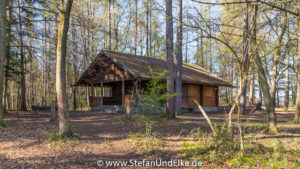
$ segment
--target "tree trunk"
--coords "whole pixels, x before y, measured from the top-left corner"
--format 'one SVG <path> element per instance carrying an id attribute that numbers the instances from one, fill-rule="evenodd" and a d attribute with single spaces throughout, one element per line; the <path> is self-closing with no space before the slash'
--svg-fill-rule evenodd
<path id="1" fill-rule="evenodd" d="M 166 0 L 166 49 L 167 65 L 168 69 L 167 80 L 167 91 L 168 95 L 173 95 L 174 91 L 174 77 L 173 79 L 174 74 L 174 70 L 173 51 L 173 27 L 172 8 L 172 0 Z M 169 119 L 173 119 L 175 118 L 174 105 L 174 98 L 172 97 L 167 100 L 167 111 Z"/>
<path id="2" fill-rule="evenodd" d="M 186 34 L 185 32 L 186 36 L 186 40 L 185 51 L 185 63 L 188 63 L 188 44 L 189 38 L 188 34 L 189 36 L 188 31 L 188 27 L 186 27 Z"/>
<path id="3" fill-rule="evenodd" d="M 295 120 L 294 118 L 295 123 L 299 124 L 300 122 L 300 20 L 298 17 L 298 49 L 297 53 L 298 51 L 298 56 L 297 61 L 298 59 L 297 68 L 297 96 L 296 107 L 296 111 Z M 300 6 L 298 7 L 299 8 L 298 10 L 300 13 Z M 299 4 L 300 5 L 300 2 Z"/>
<path id="4" fill-rule="evenodd" d="M 42 40 L 43 46 L 42 44 L 43 48 L 43 70 L 42 74 L 43 82 L 43 99 L 42 104 L 43 106 L 47 106 L 47 92 L 48 94 L 47 87 L 47 82 L 48 80 L 46 79 L 50 77 L 47 77 L 47 71 L 48 67 L 47 62 L 48 62 L 47 53 L 47 44 L 46 46 L 47 40 L 46 41 L 47 33 L 47 25 L 45 20 L 44 22 L 44 40 Z"/>
<path id="5" fill-rule="evenodd" d="M 209 72 L 212 73 L 213 69 L 213 63 L 212 56 L 213 58 L 212 53 L 212 40 L 210 37 L 209 42 Z"/>
<path id="6" fill-rule="evenodd" d="M 279 94 L 279 90 L 277 90 L 276 93 L 276 107 L 279 107 L 280 105 L 280 99 Z"/>
<path id="7" fill-rule="evenodd" d="M 249 33 L 248 14 L 248 3 L 245 3 L 245 7 L 244 26 L 243 44 L 244 42 L 243 51 L 243 63 L 242 72 L 245 73 L 247 68 L 248 60 L 249 45 L 248 41 Z M 240 98 L 241 110 L 241 114 L 244 114 L 246 109 L 247 92 L 247 88 L 244 88 L 242 92 L 242 94 Z"/>
<path id="8" fill-rule="evenodd" d="M 285 112 L 288 112 L 289 102 L 289 54 L 286 59 L 286 64 L 287 68 L 286 73 L 285 88 L 285 95 L 284 102 L 284 106 L 283 108 Z"/>
<path id="9" fill-rule="evenodd" d="M 254 77 L 255 79 L 254 73 L 250 78 L 249 88 L 249 92 L 248 101 L 249 105 L 253 105 L 254 103 L 254 79 L 255 81 Z"/>
<path id="10" fill-rule="evenodd" d="M 73 110 L 77 110 L 77 106 L 78 108 L 77 103 L 77 88 L 78 87 L 74 86 L 73 97 Z"/>
<path id="11" fill-rule="evenodd" d="M 114 12 L 113 15 L 114 30 L 115 38 L 114 36 L 115 40 L 115 45 L 114 50 L 117 51 L 118 51 L 118 46 L 119 48 L 118 43 L 119 45 L 118 30 L 118 24 L 120 23 L 117 23 L 116 14 L 116 12 Z M 115 0 L 113 0 L 113 8 L 115 11 L 116 6 L 115 8 L 116 4 L 115 6 Z"/>
<path id="12" fill-rule="evenodd" d="M 137 41 L 138 29 L 137 31 L 138 25 L 138 2 L 139 1 L 135 0 L 135 32 L 134 47 L 135 55 L 137 55 Z"/>
<path id="13" fill-rule="evenodd" d="M 254 14 L 252 22 L 253 22 L 253 32 L 251 34 L 251 46 L 252 48 L 257 45 L 257 24 L 258 8 L 258 4 L 255 4 L 254 9 Z M 262 102 L 262 93 L 260 81 L 258 79 L 258 84 L 259 94 L 255 109 L 257 110 L 261 110 Z M 255 56 L 259 54 L 258 53 L 256 50 Z M 253 85 L 253 96 L 254 94 L 254 84 Z M 255 74 L 253 72 L 253 79 L 254 77 L 255 79 Z M 252 104 L 254 101 L 254 97 L 252 100 Z M 252 96 L 249 96 L 249 101 L 251 97 Z M 254 79 L 253 80 L 254 83 Z M 250 92 L 251 94 L 251 91 Z"/>
<path id="14" fill-rule="evenodd" d="M 75 21 L 73 19 L 72 22 L 72 50 L 75 51 L 76 51 L 77 47 L 76 40 L 75 35 L 76 37 L 76 32 L 75 27 L 73 22 Z M 73 53 L 73 62 L 74 78 L 75 79 L 74 83 L 76 83 L 78 71 L 77 73 L 77 57 L 75 53 Z M 78 106 L 77 105 L 77 96 L 76 98 L 78 89 L 75 85 L 74 87 L 73 92 L 73 109 L 76 110 Z"/>
<path id="15" fill-rule="evenodd" d="M 11 54 L 10 41 L 12 31 L 12 27 L 10 23 L 12 22 L 12 15 L 11 0 L 8 0 L 7 3 L 7 7 L 9 8 L 7 21 L 8 23 L 7 27 L 6 44 L 6 66 L 8 66 L 10 63 Z M 8 94 L 8 83 L 9 69 L 7 68 L 5 70 L 5 74 L 4 91 L 4 97 L 3 112 L 6 113 L 8 108 L 9 103 L 8 100 L 9 95 Z"/>
<path id="16" fill-rule="evenodd" d="M 27 110 L 26 101 L 26 89 L 25 72 L 25 65 L 24 50 L 23 37 L 23 33 L 21 15 L 21 11 L 20 0 L 18 0 L 18 11 L 19 29 L 20 47 L 20 66 L 21 78 L 20 82 L 21 90 L 21 111 L 25 111 Z"/>
<path id="17" fill-rule="evenodd" d="M 177 60 L 176 69 L 176 98 L 175 111 L 178 113 L 182 112 L 181 111 L 181 107 L 182 99 L 181 101 L 182 95 L 182 40 L 183 36 L 182 29 L 182 0 L 178 0 L 177 5 L 178 14 L 177 15 L 178 19 L 177 24 L 177 48 L 176 62 Z"/>
<path id="18" fill-rule="evenodd" d="M 0 125 L 4 126 L 3 119 L 3 88 L 4 70 L 4 63 L 6 55 L 6 17 L 6 2 L 5 0 L 1 0 L 0 3 Z"/>
<path id="19" fill-rule="evenodd" d="M 262 88 L 264 103 L 266 108 L 266 112 L 268 115 L 268 132 L 271 134 L 276 134 L 278 133 L 277 128 L 276 119 L 274 101 L 273 103 L 272 98 L 270 94 L 268 81 L 266 75 L 260 58 L 257 52 L 254 57 L 255 60 L 256 70 L 258 74 L 258 77 L 261 90 Z M 256 34 L 257 32 L 255 30 L 255 35 L 253 35 L 255 43 L 256 43 Z M 257 12 L 258 10 L 258 4 L 256 2 L 255 6 Z M 255 19 L 257 19 L 256 17 Z"/>
<path id="20" fill-rule="evenodd" d="M 201 59 L 201 65 L 203 69 L 204 67 L 204 57 L 203 44 L 203 32 L 204 31 L 200 30 L 201 32 L 200 36 L 201 34 L 201 45 L 200 43 L 201 47 L 200 45 Z"/>
<path id="21" fill-rule="evenodd" d="M 296 105 L 297 95 L 297 81 L 298 77 L 297 75 L 294 81 L 293 79 L 293 87 L 292 92 L 293 90 L 292 95 L 292 104 L 295 105 Z"/>
<path id="22" fill-rule="evenodd" d="M 197 46 L 196 51 L 195 58 L 194 58 L 196 62 L 196 65 L 200 65 L 200 57 L 201 53 L 200 55 L 200 49 L 199 38 L 197 38 L 196 41 L 197 42 L 196 45 Z"/>
<path id="23" fill-rule="evenodd" d="M 29 41 L 29 46 L 28 50 L 29 54 L 30 68 L 30 72 L 29 77 L 30 81 L 29 85 L 30 83 L 29 87 L 30 85 L 29 90 L 29 105 L 32 110 L 32 105 L 34 105 L 34 93 L 33 95 L 34 91 L 33 93 L 34 89 L 34 82 L 33 67 L 33 63 L 32 48 L 31 41 Z"/>
<path id="24" fill-rule="evenodd" d="M 259 96 L 256 104 L 256 110 L 261 110 L 262 102 L 262 92 L 261 85 L 258 81 L 259 92 Z"/>
<path id="25" fill-rule="evenodd" d="M 86 35 L 86 28 L 88 25 L 87 26 L 86 21 L 83 17 L 81 20 L 81 34 L 83 42 L 83 69 L 86 70 L 88 66 L 88 62 L 89 50 L 88 52 L 89 46 L 88 39 L 89 35 Z M 90 102 L 89 95 L 90 92 L 89 87 L 85 87 L 85 92 L 86 102 L 87 106 L 90 106 Z"/>
<path id="26" fill-rule="evenodd" d="M 149 29 L 148 31 L 149 27 L 149 0 L 146 0 L 146 57 L 149 57 Z"/>
<path id="27" fill-rule="evenodd" d="M 255 55 L 255 61 L 256 67 L 258 74 L 259 79 L 263 93 L 264 103 L 266 108 L 266 112 L 268 115 L 268 130 L 270 134 L 276 134 L 278 133 L 277 128 L 275 111 L 275 107 L 274 102 L 270 94 L 269 87 L 265 73 L 261 61 L 260 57 L 257 55 Z"/>
<path id="28" fill-rule="evenodd" d="M 56 85 L 57 103 L 58 107 L 59 127 L 59 132 L 62 137 L 68 137 L 72 135 L 72 133 L 69 119 L 69 115 L 67 111 L 68 107 L 68 104 L 66 88 L 66 62 L 67 42 L 67 38 L 69 26 L 69 21 L 72 4 L 73 0 L 62 0 L 62 6 L 60 12 L 60 17 L 58 31 L 57 47 L 56 68 Z"/>
<path id="29" fill-rule="evenodd" d="M 151 37 L 152 33 L 151 31 L 152 27 L 152 22 L 151 24 L 152 20 L 152 1 L 150 1 L 149 8 L 149 56 L 152 57 L 152 51 L 151 53 L 152 49 L 152 35 Z"/>
<path id="30" fill-rule="evenodd" d="M 109 19 L 108 17 L 109 22 L 108 20 L 109 24 L 109 50 L 113 49 L 112 48 L 112 43 L 111 45 L 112 41 L 112 33 L 111 28 L 112 30 L 111 25 L 111 0 L 107 1 L 109 2 L 108 4 L 109 14 L 108 15 Z"/>
<path id="31" fill-rule="evenodd" d="M 238 112 L 240 117 L 240 112 L 239 108 L 238 103 L 242 94 L 243 90 L 246 88 L 248 79 L 247 80 L 247 76 L 243 76 L 245 77 L 240 77 L 241 80 L 239 90 L 238 88 L 238 92 L 235 97 L 233 105 L 232 105 L 228 115 L 228 123 L 227 132 L 229 136 L 233 136 L 232 125 L 233 114 L 236 108 L 238 108 L 239 111 Z"/>
<path id="32" fill-rule="evenodd" d="M 209 67 L 206 68 L 209 68 L 209 72 L 212 73 L 213 69 L 213 62 L 212 57 L 213 59 L 212 52 L 212 38 L 209 38 Z M 208 6 L 208 13 L 211 13 L 211 6 Z M 209 26 L 209 29 L 212 29 L 214 27 L 210 28 Z M 208 60 L 207 61 L 208 63 Z"/>
<path id="33" fill-rule="evenodd" d="M 56 105 L 56 104 L 53 100 L 50 105 L 51 107 L 51 117 L 50 122 L 53 123 L 57 120 Z"/>
<path id="34" fill-rule="evenodd" d="M 143 43 L 144 45 L 143 40 L 143 35 L 142 37 L 143 33 L 142 35 L 142 29 L 140 29 L 140 34 L 139 38 L 140 44 L 140 56 L 143 56 L 143 50 L 144 48 Z"/>

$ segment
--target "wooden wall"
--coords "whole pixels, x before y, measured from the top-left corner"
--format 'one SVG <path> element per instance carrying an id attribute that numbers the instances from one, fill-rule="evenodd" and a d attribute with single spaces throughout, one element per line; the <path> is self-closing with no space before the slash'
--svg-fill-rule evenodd
<path id="1" fill-rule="evenodd" d="M 218 106 L 217 103 L 217 87 L 213 86 L 203 86 L 203 103 L 202 103 L 204 107 L 211 107 Z"/>
<path id="2" fill-rule="evenodd" d="M 194 101 L 195 100 L 197 100 L 202 106 L 207 107 L 213 107 L 218 106 L 218 87 L 216 86 L 211 86 L 195 84 L 183 84 L 182 89 L 182 107 L 185 108 L 196 108 L 197 106 Z"/>
<path id="3" fill-rule="evenodd" d="M 197 107 L 197 104 L 193 101 L 196 100 L 200 103 L 200 96 L 201 94 L 200 89 L 200 85 L 196 84 L 188 84 L 188 106 L 191 107 Z"/>
<path id="4" fill-rule="evenodd" d="M 194 100 L 197 100 L 202 106 L 207 107 L 213 107 L 218 106 L 218 87 L 216 86 L 211 86 L 195 84 L 183 84 L 182 87 L 182 108 L 196 108 L 197 106 L 194 102 Z M 122 82 L 118 82 L 104 85 L 107 86 L 111 86 L 112 88 L 112 92 L 113 96 L 111 97 L 104 97 L 103 100 L 103 104 L 106 105 L 121 105 L 123 102 L 123 106 L 126 106 L 130 99 L 130 97 L 133 91 L 133 82 L 131 81 L 125 81 L 125 96 L 122 103 L 122 99 Z M 91 106 L 100 106 L 100 97 L 96 97 L 93 99 L 91 99 Z M 141 82 L 139 86 L 140 88 L 145 89 L 146 87 L 146 82 Z"/>

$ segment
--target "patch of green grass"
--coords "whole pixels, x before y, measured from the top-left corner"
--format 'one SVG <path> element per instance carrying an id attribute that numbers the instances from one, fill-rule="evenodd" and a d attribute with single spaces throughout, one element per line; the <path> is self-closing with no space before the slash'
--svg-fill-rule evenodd
<path id="1" fill-rule="evenodd" d="M 240 124 L 243 126 L 245 132 L 248 133 L 256 133 L 261 131 L 267 128 L 267 124 L 266 122 L 258 121 L 252 121 L 248 122 L 244 122 Z"/>
<path id="2" fill-rule="evenodd" d="M 206 147 L 205 143 L 202 144 L 198 142 L 191 142 L 183 141 L 181 147 L 181 151 L 179 152 L 183 154 L 188 158 L 194 157 L 200 155 L 207 154 L 209 150 L 207 146 Z"/>
<path id="3" fill-rule="evenodd" d="M 266 122 L 258 121 L 249 121 L 247 122 L 243 122 L 240 124 L 244 127 L 266 127 L 267 125 L 267 123 Z"/>
<path id="4" fill-rule="evenodd" d="M 179 151 L 180 153 L 185 155 L 188 158 L 198 158 L 198 157 L 203 161 L 207 161 L 211 163 L 222 165 L 226 160 L 234 156 L 236 152 L 238 152 L 240 148 L 238 143 L 237 145 L 232 138 L 226 136 L 224 133 L 222 126 L 220 126 L 220 130 L 217 136 L 209 135 L 202 132 L 199 128 L 197 129 L 192 130 L 189 136 L 192 140 L 193 141 L 183 141 L 183 142 Z M 216 123 L 215 126 L 219 126 Z"/>
<path id="5" fill-rule="evenodd" d="M 72 147 L 73 147 L 77 146 L 80 142 L 80 141 L 79 137 L 77 133 L 73 132 L 71 137 L 65 138 L 67 137 L 61 137 L 59 133 L 60 132 L 56 132 L 50 133 L 46 131 L 44 132 L 47 136 L 45 137 L 45 141 L 51 143 L 51 144 L 53 148 L 58 147 L 62 147 L 64 144 L 69 143 L 70 143 Z"/>
<path id="6" fill-rule="evenodd" d="M 240 157 L 242 156 L 239 156 L 235 157 L 229 160 L 229 164 L 230 162 L 235 168 L 236 166 L 236 168 L 245 164 L 256 164 L 256 161 L 252 158 L 251 158 L 244 156 Z"/>
<path id="7" fill-rule="evenodd" d="M 286 123 L 290 124 L 297 124 L 295 120 L 291 120 Z"/>
<path id="8" fill-rule="evenodd" d="M 183 154 L 187 159 L 195 158 L 199 159 L 207 164 L 215 167 L 217 166 L 222 167 L 247 168 L 256 167 L 287 168 L 300 168 L 300 150 L 295 150 L 291 151 L 286 149 L 285 145 L 280 141 L 276 142 L 276 145 L 272 147 L 267 147 L 262 144 L 254 142 L 250 139 L 245 139 L 244 148 L 243 154 L 241 153 L 239 139 L 235 138 L 230 138 L 223 134 L 218 133 L 218 136 L 209 135 L 204 133 L 199 129 L 195 129 L 189 134 L 190 141 L 183 141 L 179 151 L 179 153 Z"/>

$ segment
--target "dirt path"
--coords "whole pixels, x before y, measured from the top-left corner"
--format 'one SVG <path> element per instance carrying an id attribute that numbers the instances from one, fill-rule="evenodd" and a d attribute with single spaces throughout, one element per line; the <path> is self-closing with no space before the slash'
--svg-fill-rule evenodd
<path id="1" fill-rule="evenodd" d="M 152 159 L 161 158 L 166 159 L 177 158 L 181 156 L 176 152 L 182 142 L 192 129 L 200 127 L 204 131 L 210 132 L 210 130 L 201 114 L 197 113 L 186 113 L 180 116 L 175 120 L 168 122 L 163 122 L 152 125 L 152 131 L 160 133 L 165 144 L 164 149 L 160 151 L 143 153 L 138 151 L 134 145 L 128 141 L 130 135 L 144 130 L 144 124 L 136 122 L 130 122 L 126 123 L 121 120 L 124 115 L 116 114 L 101 114 L 96 112 L 82 111 L 74 111 L 70 112 L 73 129 L 81 137 L 81 141 L 73 141 L 58 143 L 49 142 L 45 141 L 48 134 L 45 132 L 52 133 L 58 131 L 58 124 L 49 124 L 50 112 L 21 112 L 19 119 L 14 112 L 10 113 L 6 118 L 9 123 L 8 128 L 4 129 L 0 129 L 0 167 L 3 168 L 93 168 L 99 168 L 97 164 L 97 160 L 119 160 L 142 159 Z M 294 137 L 300 137 L 300 126 L 286 123 L 292 120 L 294 116 L 293 112 L 285 113 L 278 110 L 277 119 L 278 117 L 280 131 L 293 135 L 290 139 L 300 139 Z M 260 121 L 267 116 L 262 112 L 257 112 L 250 115 L 244 115 L 243 120 Z M 225 114 L 223 110 L 217 113 L 209 113 L 209 116 L 213 122 L 219 122 L 223 121 Z M 262 138 L 266 136 L 262 135 L 258 139 L 264 140 L 273 138 Z"/>

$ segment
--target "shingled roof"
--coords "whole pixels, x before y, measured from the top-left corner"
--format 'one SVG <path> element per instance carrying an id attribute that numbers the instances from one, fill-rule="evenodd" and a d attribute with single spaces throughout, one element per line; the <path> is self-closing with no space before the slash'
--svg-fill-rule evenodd
<path id="1" fill-rule="evenodd" d="M 157 72 L 161 72 L 167 69 L 167 64 L 165 60 L 158 59 L 154 58 L 140 56 L 129 54 L 117 52 L 102 50 L 97 57 L 104 55 L 110 58 L 121 67 L 127 71 L 135 78 L 146 79 L 150 79 L 151 76 L 147 67 L 150 66 L 153 70 Z M 182 68 L 182 81 L 186 83 L 191 83 L 207 85 L 220 86 L 233 86 L 229 83 L 213 74 L 208 72 L 204 69 L 198 66 L 193 65 L 189 64 L 183 63 Z M 99 63 L 96 63 L 97 58 L 91 63 L 91 64 L 78 81 L 75 85 L 79 85 L 83 84 L 84 79 L 90 78 L 87 71 Z M 176 66 L 176 62 L 174 65 L 174 71 Z M 100 66 L 102 65 L 97 65 Z"/>

